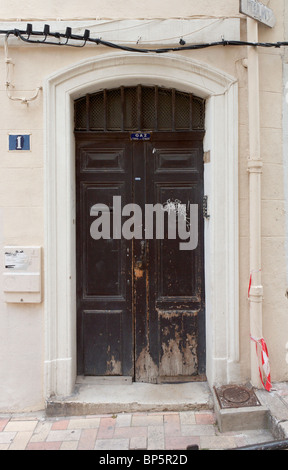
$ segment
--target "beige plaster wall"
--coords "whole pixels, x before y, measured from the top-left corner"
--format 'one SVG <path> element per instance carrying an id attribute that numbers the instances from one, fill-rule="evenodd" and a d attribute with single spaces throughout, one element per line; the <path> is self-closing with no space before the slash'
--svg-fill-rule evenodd
<path id="1" fill-rule="evenodd" d="M 194 16 L 209 16 L 214 17 L 239 16 L 238 0 L 219 0 L 215 1 L 211 0 L 203 0 L 200 2 L 196 0 L 183 0 L 180 5 L 176 2 L 169 0 L 164 2 L 151 0 L 140 2 L 136 0 L 126 0 L 122 1 L 112 0 L 108 0 L 104 2 L 99 0 L 86 0 L 82 2 L 75 0 L 60 2 L 56 0 L 51 0 L 47 2 L 44 0 L 28 0 L 24 2 L 20 0 L 4 0 L 1 9 L 0 19 L 4 18 L 13 20 L 21 18 L 40 19 L 69 19 L 90 18 L 94 19 L 111 18 L 174 18 L 172 17 L 182 18 Z"/>
<path id="2" fill-rule="evenodd" d="M 268 345 L 273 381 L 288 380 L 288 367 L 286 359 L 288 336 L 286 285 L 285 240 L 285 224 L 282 137 L 282 49 L 260 49 L 261 154 L 263 159 L 262 224 L 262 271 L 264 290 L 263 315 L 263 333 Z M 44 112 L 42 91 L 37 100 L 27 105 L 10 101 L 6 96 L 3 46 L 0 50 L 0 248 L 6 245 L 44 245 L 44 171 L 43 164 Z M 25 305 L 5 304 L 3 296 L 2 279 L 0 279 L 0 411 L 39 409 L 43 407 L 44 316 L 43 305 Z M 83 3 L 78 0 L 66 2 L 30 0 L 26 2 L 20 0 L 2 1 L 0 20 L 31 19 L 125 18 L 192 17 L 234 17 L 240 16 L 238 10 L 238 0 L 202 0 L 183 0 L 180 5 L 174 2 L 157 2 L 150 0 L 140 4 L 134 0 L 101 2 L 89 0 Z M 247 159 L 249 155 L 248 139 L 247 82 L 247 70 L 242 64 L 248 53 L 245 47 L 229 48 L 221 47 L 185 53 L 193 56 L 198 60 L 211 65 L 237 78 L 239 85 L 239 202 L 240 250 L 240 382 L 248 381 L 250 372 L 249 305 L 247 298 L 247 290 L 249 278 L 249 219 Z M 14 62 L 13 83 L 15 96 L 30 96 L 36 87 L 41 86 L 48 75 L 88 57 L 109 52 L 100 46 L 80 49 L 14 45 L 8 51 Z M 284 35 L 283 24 L 284 0 L 271 0 L 269 6 L 276 14 L 277 24 L 273 31 L 260 25 L 259 32 L 261 41 L 283 40 Z M 28 154 L 9 153 L 7 149 L 7 134 L 11 132 L 32 132 L 32 150 Z M 245 20 L 242 24 L 242 40 L 246 39 Z"/>
<path id="3" fill-rule="evenodd" d="M 282 130 L 282 105 L 283 95 L 281 86 L 282 80 L 282 55 L 266 51 L 261 53 L 260 65 L 261 154 L 263 159 L 262 192 L 262 279 L 264 291 L 263 312 L 263 334 L 268 346 L 272 373 L 272 380 L 287 380 L 286 348 L 288 336 L 286 285 L 287 281 L 286 275 L 287 271 L 285 251 L 285 226 L 287 222 L 287 216 L 285 211 L 283 163 Z"/>

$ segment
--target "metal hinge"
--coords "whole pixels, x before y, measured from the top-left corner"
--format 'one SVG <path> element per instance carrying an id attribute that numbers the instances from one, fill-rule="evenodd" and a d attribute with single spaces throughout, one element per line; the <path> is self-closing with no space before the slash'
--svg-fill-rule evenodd
<path id="1" fill-rule="evenodd" d="M 204 196 L 203 197 L 203 205 L 202 203 L 203 211 L 203 217 L 207 219 L 211 218 L 210 217 L 210 215 L 208 213 L 208 196 L 206 195 Z"/>

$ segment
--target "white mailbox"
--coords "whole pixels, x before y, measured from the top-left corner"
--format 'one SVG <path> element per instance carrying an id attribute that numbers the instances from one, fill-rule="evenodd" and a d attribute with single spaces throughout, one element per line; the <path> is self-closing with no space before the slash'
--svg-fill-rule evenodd
<path id="1" fill-rule="evenodd" d="M 6 246 L 4 249 L 4 261 L 3 286 L 5 301 L 13 303 L 40 303 L 42 299 L 41 298 L 41 247 Z"/>

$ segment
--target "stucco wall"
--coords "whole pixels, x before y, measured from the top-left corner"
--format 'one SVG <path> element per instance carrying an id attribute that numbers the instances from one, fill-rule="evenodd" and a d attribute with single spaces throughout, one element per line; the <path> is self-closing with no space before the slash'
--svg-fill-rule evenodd
<path id="1" fill-rule="evenodd" d="M 263 160 L 262 223 L 262 275 L 264 290 L 263 313 L 263 332 L 269 351 L 273 381 L 288 380 L 288 367 L 286 359 L 288 335 L 287 308 L 287 272 L 285 247 L 286 227 L 283 162 L 282 126 L 283 79 L 282 75 L 283 49 L 259 49 L 260 61 L 261 153 Z M 45 248 L 44 229 L 44 174 L 43 151 L 45 131 L 43 93 L 28 105 L 8 100 L 5 87 L 6 78 L 3 50 L 1 46 L 0 67 L 0 244 L 2 252 L 5 245 L 39 245 Z M 43 303 L 34 306 L 10 304 L 4 302 L 2 283 L 0 278 L 0 411 L 35 409 L 43 407 L 45 328 Z M 205 0 L 201 2 L 193 0 L 183 0 L 180 5 L 174 2 L 148 1 L 140 3 L 134 0 L 97 2 L 91 0 L 84 3 L 77 0 L 65 2 L 31 0 L 27 2 L 12 0 L 1 5 L 0 21 L 10 21 L 13 28 L 17 26 L 16 20 L 31 21 L 35 19 L 47 22 L 54 20 L 140 18 L 241 17 L 241 39 L 246 40 L 245 18 L 239 14 L 239 0 Z M 247 69 L 243 61 L 247 56 L 247 49 L 243 47 L 221 47 L 180 53 L 185 56 L 192 57 L 237 78 L 239 87 L 239 171 L 240 315 L 240 358 L 238 378 L 242 383 L 249 380 L 250 360 L 249 303 L 247 299 L 247 290 L 249 278 L 249 197 L 247 162 L 249 155 Z M 24 45 L 13 40 L 9 46 L 9 56 L 14 60 L 12 96 L 31 96 L 36 87 L 42 86 L 47 76 L 87 58 L 111 52 L 104 47 L 94 46 L 78 49 L 74 48 Z M 273 30 L 259 26 L 259 41 L 276 41 L 284 39 L 284 0 L 270 0 L 269 5 L 275 13 L 278 22 Z M 13 131 L 19 133 L 27 131 L 32 133 L 32 152 L 20 154 L 7 152 L 7 134 Z M 112 22 L 111 28 L 121 28 L 121 22 Z M 176 46 L 181 34 L 175 29 Z M 47 266 L 43 266 L 43 280 Z"/>
<path id="2" fill-rule="evenodd" d="M 238 0 L 231 0 L 228 2 L 225 0 L 202 0 L 200 3 L 195 0 L 183 0 L 180 5 L 171 1 L 166 1 L 164 5 L 161 1 L 156 2 L 152 0 L 148 0 L 143 3 L 133 0 L 127 0 L 119 2 L 116 0 L 109 0 L 105 2 L 89 0 L 82 2 L 75 0 L 60 3 L 55 0 L 47 2 L 43 0 L 29 0 L 24 3 L 19 0 L 13 0 L 9 2 L 5 1 L 1 8 L 1 18 L 8 19 L 30 18 L 31 19 L 69 19 L 90 18 L 94 19 L 117 18 L 180 18 L 195 16 L 210 16 L 214 17 L 239 16 L 238 4 Z"/>

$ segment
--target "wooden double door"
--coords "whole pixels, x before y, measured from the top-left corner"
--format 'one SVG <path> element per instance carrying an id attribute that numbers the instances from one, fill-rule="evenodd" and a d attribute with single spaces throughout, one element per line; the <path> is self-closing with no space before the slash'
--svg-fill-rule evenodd
<path id="1" fill-rule="evenodd" d="M 135 381 L 155 383 L 175 381 L 200 380 L 205 372 L 205 318 L 203 220 L 202 208 L 203 194 L 203 171 L 202 132 L 191 131 L 187 132 L 158 132 L 133 136 L 128 132 L 76 133 L 77 241 L 77 337 L 78 375 L 95 376 L 131 376 Z M 169 236 L 167 218 L 170 211 L 176 210 L 178 218 L 186 216 L 178 211 L 185 206 L 187 224 L 191 223 L 189 208 L 193 205 L 193 227 L 187 227 L 187 233 L 197 230 L 197 240 L 192 249 L 180 249 L 180 242 L 188 243 L 189 239 L 183 240 L 176 229 L 174 237 Z M 149 212 L 156 204 L 163 206 L 164 219 L 157 226 L 156 213 Z M 154 227 L 151 233 L 151 219 Z"/>

